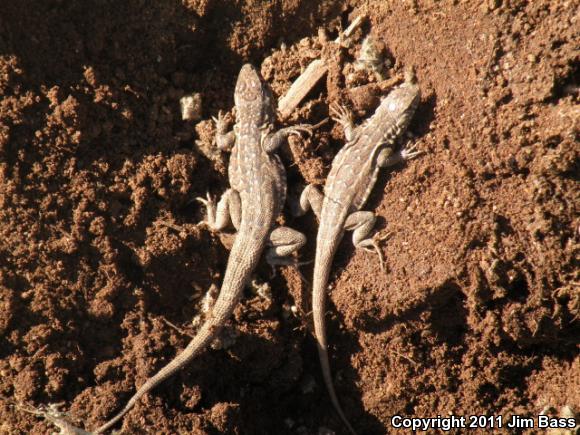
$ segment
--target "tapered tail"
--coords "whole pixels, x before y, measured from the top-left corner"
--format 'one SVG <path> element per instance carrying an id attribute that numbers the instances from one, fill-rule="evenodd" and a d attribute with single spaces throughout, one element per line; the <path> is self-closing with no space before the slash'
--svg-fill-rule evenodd
<path id="1" fill-rule="evenodd" d="M 215 338 L 224 323 L 231 315 L 238 303 L 247 279 L 258 263 L 263 247 L 256 246 L 257 240 L 264 239 L 261 244 L 265 244 L 265 239 L 246 232 L 241 227 L 230 254 L 222 288 L 210 315 L 201 328 L 185 349 L 170 362 L 145 382 L 131 398 L 126 405 L 120 412 L 93 433 L 100 434 L 114 426 L 139 400 L 143 396 L 185 366 L 204 350 L 209 343 Z"/>
<path id="2" fill-rule="evenodd" d="M 325 323 L 325 312 L 326 290 L 330 271 L 333 259 L 336 249 L 341 237 L 337 234 L 331 242 L 318 240 L 317 242 L 313 284 L 313 314 L 315 333 L 319 357 L 321 365 L 323 377 L 332 403 L 336 411 L 351 434 L 356 435 L 355 431 L 345 415 L 343 411 L 335 391 L 329 362 Z"/>

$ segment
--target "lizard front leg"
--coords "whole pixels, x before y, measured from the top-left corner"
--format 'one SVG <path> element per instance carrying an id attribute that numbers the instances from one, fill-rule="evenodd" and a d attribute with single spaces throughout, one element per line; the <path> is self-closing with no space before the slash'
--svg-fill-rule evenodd
<path id="1" fill-rule="evenodd" d="M 215 142 L 218 148 L 223 151 L 230 151 L 232 148 L 235 142 L 236 135 L 234 130 L 228 131 L 229 124 L 226 120 L 224 115 L 221 109 L 218 113 L 218 117 L 212 117 L 212 118 L 216 124 L 216 129 Z"/>
<path id="2" fill-rule="evenodd" d="M 231 222 L 237 231 L 239 229 L 241 218 L 241 200 L 238 192 L 230 188 L 222 196 L 220 200 L 216 205 L 215 199 L 208 193 L 206 198 L 199 197 L 195 199 L 205 205 L 207 210 L 207 216 L 204 222 L 214 231 L 220 231 L 226 228 Z"/>
<path id="3" fill-rule="evenodd" d="M 376 252 L 379 257 L 381 267 L 384 271 L 384 259 L 376 239 L 367 237 L 374 227 L 376 219 L 374 213 L 367 211 L 357 211 L 348 216 L 344 224 L 345 230 L 353 231 L 353 235 L 352 238 L 354 246 L 371 252 Z"/>
<path id="4" fill-rule="evenodd" d="M 261 140 L 262 148 L 265 152 L 270 153 L 278 149 L 287 138 L 289 136 L 293 134 L 300 135 L 301 133 L 305 133 L 311 136 L 313 132 L 313 127 L 308 124 L 299 124 L 294 126 L 283 128 L 272 134 L 273 125 L 268 124 L 263 127 L 262 142 Z"/>
<path id="5" fill-rule="evenodd" d="M 355 131 L 356 127 L 353 122 L 351 112 L 345 107 L 337 103 L 335 103 L 330 106 L 330 112 L 331 118 L 342 126 L 346 141 L 349 142 L 353 140 L 355 136 Z"/>

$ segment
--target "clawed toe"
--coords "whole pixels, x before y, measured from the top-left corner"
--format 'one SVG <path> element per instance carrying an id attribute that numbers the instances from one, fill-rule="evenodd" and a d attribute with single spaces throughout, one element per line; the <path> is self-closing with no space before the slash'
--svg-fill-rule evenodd
<path id="1" fill-rule="evenodd" d="M 351 116 L 349 110 L 343 106 L 337 103 L 332 103 L 330 106 L 330 115 L 333 120 L 342 124 L 351 122 Z"/>
<path id="2" fill-rule="evenodd" d="M 220 132 L 224 132 L 226 131 L 228 126 L 226 120 L 224 112 L 221 110 L 218 111 L 218 117 L 212 116 L 212 120 L 215 122 L 217 131 Z"/>
<path id="3" fill-rule="evenodd" d="M 374 240 L 377 242 L 381 242 L 389 238 L 392 234 L 392 232 L 378 232 L 373 236 L 373 240 Z"/>
<path id="4" fill-rule="evenodd" d="M 201 203 L 207 207 L 208 207 L 214 204 L 216 202 L 215 201 L 212 195 L 208 192 L 206 194 L 206 198 L 198 197 L 195 198 L 195 200 Z"/>
<path id="5" fill-rule="evenodd" d="M 410 160 L 415 158 L 425 153 L 425 152 L 421 150 L 417 150 L 417 146 L 418 145 L 414 144 L 412 145 L 408 145 L 404 147 L 401 151 L 401 155 L 404 160 Z"/>
<path id="6" fill-rule="evenodd" d="M 215 220 L 215 216 L 216 204 L 214 197 L 207 191 L 206 198 L 196 197 L 195 200 L 199 202 L 205 206 L 207 211 L 206 210 L 207 215 L 206 218 L 199 223 L 201 225 L 205 225 L 212 229 L 213 229 L 213 224 Z"/>
<path id="7" fill-rule="evenodd" d="M 384 257 L 378 245 L 378 243 L 374 242 L 373 244 L 374 250 L 379 257 L 380 267 L 382 272 L 385 272 L 385 262 Z"/>
<path id="8" fill-rule="evenodd" d="M 379 242 L 384 240 L 389 237 L 391 233 L 387 233 L 382 235 L 376 235 L 372 238 L 367 240 L 367 246 L 360 246 L 366 251 L 378 255 L 381 269 L 384 273 L 386 270 L 384 257 L 380 248 Z"/>

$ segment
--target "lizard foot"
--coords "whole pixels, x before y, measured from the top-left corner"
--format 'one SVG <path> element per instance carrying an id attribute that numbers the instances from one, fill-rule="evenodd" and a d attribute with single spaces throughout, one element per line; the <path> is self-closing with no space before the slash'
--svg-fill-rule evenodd
<path id="1" fill-rule="evenodd" d="M 403 147 L 400 152 L 400 155 L 403 160 L 406 161 L 413 159 L 425 153 L 424 151 L 418 150 L 417 151 L 417 147 L 416 143 L 410 145 L 410 141 L 403 146 Z"/>
<path id="2" fill-rule="evenodd" d="M 353 125 L 353 122 L 351 112 L 344 106 L 337 103 L 332 103 L 330 106 L 330 114 L 332 119 L 340 124 L 344 127 Z"/>
<path id="3" fill-rule="evenodd" d="M 225 151 L 231 151 L 232 148 L 235 142 L 236 135 L 235 133 L 235 129 L 228 132 L 230 121 L 224 114 L 220 109 L 217 117 L 211 117 L 215 123 L 216 127 L 216 131 L 213 142 L 213 145 L 216 145 L 220 150 Z"/>
<path id="4" fill-rule="evenodd" d="M 332 103 L 330 107 L 329 112 L 333 120 L 342 126 L 344 133 L 347 142 L 351 142 L 355 137 L 355 126 L 353 121 L 351 112 L 344 106 L 337 103 Z"/>
<path id="5" fill-rule="evenodd" d="M 265 147 L 265 142 L 270 136 L 274 129 L 274 125 L 271 123 L 267 122 L 259 126 L 260 134 L 260 142 L 263 148 Z"/>
<path id="6" fill-rule="evenodd" d="M 219 133 L 223 134 L 227 132 L 228 128 L 228 123 L 224 114 L 222 110 L 218 111 L 218 117 L 212 116 L 212 118 L 216 125 L 216 131 Z"/>
<path id="7" fill-rule="evenodd" d="M 216 218 L 217 204 L 214 197 L 207 191 L 206 198 L 198 197 L 194 199 L 202 204 L 206 207 L 207 216 L 206 219 L 202 220 L 199 224 L 207 225 L 208 227 L 213 229 L 213 224 Z"/>
<path id="8" fill-rule="evenodd" d="M 367 239 L 365 245 L 360 246 L 367 252 L 375 253 L 378 255 L 381 269 L 382 272 L 386 272 L 385 260 L 382 252 L 380 248 L 380 243 L 387 239 L 391 234 L 390 232 L 382 234 L 380 233 L 375 234 L 372 238 Z"/>

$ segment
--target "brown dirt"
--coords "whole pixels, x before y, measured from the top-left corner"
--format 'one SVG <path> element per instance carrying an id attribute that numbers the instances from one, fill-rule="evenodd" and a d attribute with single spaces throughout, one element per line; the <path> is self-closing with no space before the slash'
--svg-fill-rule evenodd
<path id="1" fill-rule="evenodd" d="M 0 399 L 0 433 L 48 433 L 48 423 L 14 408 L 14 404 L 62 403 L 74 421 L 92 429 L 116 412 L 143 381 L 184 347 L 189 338 L 168 325 L 168 321 L 191 333 L 202 294 L 223 275 L 229 241 L 195 226 L 204 212 L 191 198 L 227 188 L 224 160 L 207 151 L 212 123 L 189 124 L 180 119 L 178 101 L 184 93 L 201 92 L 205 119 L 232 106 L 233 83 L 243 61 L 257 63 L 279 96 L 307 63 L 323 51 L 332 67 L 326 83 L 318 86 L 291 119 L 315 123 L 327 116 L 327 103 L 341 99 L 355 108 L 360 119 L 371 112 L 382 89 L 368 76 L 346 83 L 361 40 L 348 47 L 321 46 L 317 37 L 320 26 L 332 37 L 363 9 L 371 15 L 365 27 L 385 46 L 389 78 L 414 65 L 424 98 L 410 129 L 426 154 L 380 179 L 366 208 L 379 214 L 379 230 L 392 233 L 383 246 L 388 268 L 383 274 L 375 256 L 354 250 L 348 236 L 336 260 L 331 282 L 328 328 L 336 387 L 348 415 L 361 434 L 385 434 L 393 414 L 416 416 L 499 414 L 537 415 L 547 406 L 580 408 L 580 299 L 578 269 L 579 216 L 578 6 L 571 1 L 340 1 L 280 0 L 275 2 L 199 0 L 152 2 L 23 0 L 0 3 Z M 326 428 L 342 433 L 324 388 L 309 324 L 309 291 L 294 269 L 287 268 L 271 282 L 272 299 L 249 292 L 228 328 L 235 340 L 227 350 L 211 350 L 145 398 L 124 418 L 124 433 L 316 434 Z M 329 122 L 309 141 L 294 140 L 282 151 L 294 197 L 305 182 L 322 182 L 334 155 L 343 142 L 340 130 Z M 286 221 L 310 237 L 301 258 L 313 258 L 316 221 L 309 216 Z M 270 279 L 265 265 L 255 273 L 260 282 Z"/>

